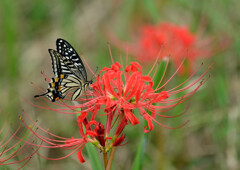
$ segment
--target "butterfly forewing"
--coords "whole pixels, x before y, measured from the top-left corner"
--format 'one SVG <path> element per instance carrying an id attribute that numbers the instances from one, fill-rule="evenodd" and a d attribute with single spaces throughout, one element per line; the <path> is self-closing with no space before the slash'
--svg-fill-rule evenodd
<path id="1" fill-rule="evenodd" d="M 61 57 L 60 57 L 61 55 L 56 51 L 52 49 L 49 49 L 49 52 L 51 56 L 52 62 L 52 69 L 55 76 L 55 77 L 59 77 L 62 74 L 71 74 L 71 72 L 66 66 L 63 62 Z"/>
<path id="2" fill-rule="evenodd" d="M 73 64 L 75 63 L 73 63 L 68 59 L 64 56 L 61 55 L 57 52 L 55 52 L 59 54 L 59 58 L 61 58 L 62 63 L 66 68 L 67 66 L 67 68 L 70 72 L 81 80 L 83 80 L 85 83 L 85 79 L 83 79 L 82 75 L 78 68 Z"/>
<path id="3" fill-rule="evenodd" d="M 62 39 L 57 39 L 56 44 L 58 53 L 59 53 L 63 56 L 65 56 L 68 60 L 74 64 L 76 68 L 80 71 L 81 76 L 83 77 L 84 81 L 87 81 L 87 75 L 86 70 L 83 63 L 81 59 L 73 47 L 66 41 Z"/>

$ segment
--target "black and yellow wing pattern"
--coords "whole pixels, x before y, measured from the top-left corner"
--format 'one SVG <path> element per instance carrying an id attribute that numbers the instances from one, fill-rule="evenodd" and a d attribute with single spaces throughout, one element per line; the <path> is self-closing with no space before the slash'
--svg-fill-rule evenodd
<path id="1" fill-rule="evenodd" d="M 66 57 L 78 70 L 76 73 L 76 74 L 79 78 L 85 80 L 83 81 L 87 82 L 87 75 L 85 67 L 81 59 L 73 47 L 66 41 L 62 39 L 57 39 L 56 44 L 58 53 L 62 54 L 61 55 Z"/>
<path id="2" fill-rule="evenodd" d="M 73 92 L 71 100 L 75 100 L 79 97 L 80 97 L 83 92 L 83 91 L 87 90 L 88 86 L 93 83 L 91 82 L 93 81 L 87 81 L 87 75 L 86 70 L 83 63 L 81 59 L 77 53 L 71 45 L 66 41 L 62 39 L 57 39 L 56 43 L 57 47 L 57 51 L 49 48 L 49 52 L 52 60 L 52 67 L 55 77 L 51 79 L 51 81 L 46 92 L 40 95 L 37 95 L 34 97 L 45 96 L 45 95 L 53 102 L 60 99 L 64 99 L 66 95 L 70 92 Z"/>

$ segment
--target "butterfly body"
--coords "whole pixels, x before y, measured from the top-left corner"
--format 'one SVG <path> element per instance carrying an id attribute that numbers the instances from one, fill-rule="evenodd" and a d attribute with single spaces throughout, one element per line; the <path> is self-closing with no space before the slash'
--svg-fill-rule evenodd
<path id="1" fill-rule="evenodd" d="M 87 90 L 90 84 L 92 84 L 92 79 L 91 81 L 87 81 L 87 75 L 86 70 L 83 63 L 81 59 L 77 53 L 71 45 L 66 41 L 62 39 L 57 39 L 56 43 L 57 47 L 57 51 L 49 48 L 49 52 L 51 56 L 53 72 L 56 78 L 52 78 L 47 90 L 47 92 L 40 95 L 37 95 L 34 97 L 45 96 L 45 95 L 53 102 L 60 99 L 64 99 L 66 95 L 70 92 L 73 92 L 71 100 L 75 100 L 82 95 L 83 92 Z"/>

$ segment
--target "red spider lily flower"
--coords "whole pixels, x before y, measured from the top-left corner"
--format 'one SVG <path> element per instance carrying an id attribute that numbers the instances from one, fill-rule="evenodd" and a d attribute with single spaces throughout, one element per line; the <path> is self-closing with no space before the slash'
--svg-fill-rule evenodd
<path id="1" fill-rule="evenodd" d="M 21 136 L 21 140 L 16 141 L 16 136 L 19 136 L 19 133 L 23 133 L 21 131 L 22 123 L 19 124 L 17 128 L 14 132 L 11 132 L 11 126 L 7 127 L 8 125 L 7 118 L 0 130 L 0 165 L 7 165 L 18 164 L 22 163 L 22 165 L 17 169 L 20 169 L 24 167 L 32 158 L 34 154 L 38 151 L 39 147 L 36 149 L 34 151 L 32 146 L 22 142 L 20 141 L 23 140 L 31 141 L 34 144 L 33 135 L 30 136 L 28 132 L 23 136 Z"/>
<path id="2" fill-rule="evenodd" d="M 49 135 L 51 137 L 46 137 L 46 135 L 41 135 L 38 131 L 38 133 L 32 129 L 34 128 L 29 128 L 24 121 L 22 121 L 27 128 L 39 139 L 40 139 L 43 144 L 44 145 L 38 145 L 30 142 L 24 141 L 26 143 L 30 145 L 37 146 L 41 148 L 58 149 L 72 150 L 72 152 L 71 152 L 65 156 L 57 158 L 52 158 L 46 157 L 37 152 L 37 154 L 41 157 L 45 159 L 52 160 L 60 160 L 68 157 L 76 152 L 80 163 L 84 163 L 85 161 L 82 154 L 82 150 L 87 143 L 91 143 L 101 150 L 103 152 L 108 152 L 113 146 L 117 146 L 121 144 L 124 140 L 124 137 L 122 136 L 118 138 L 117 139 L 116 134 L 113 139 L 111 137 L 107 136 L 106 137 L 105 129 L 103 125 L 104 124 L 99 123 L 94 120 L 88 121 L 87 117 L 88 113 L 86 112 L 82 112 L 80 116 L 78 116 L 77 123 L 78 123 L 79 131 L 81 137 L 79 138 L 73 138 L 75 137 L 67 138 L 61 137 L 53 134 L 37 125 L 36 122 L 32 121 L 28 115 L 23 111 L 24 113 L 27 117 L 34 125 L 38 129 Z"/>
<path id="3" fill-rule="evenodd" d="M 185 26 L 180 26 L 165 22 L 157 25 L 144 25 L 140 28 L 139 33 L 136 37 L 134 42 L 128 44 L 119 40 L 112 34 L 108 32 L 108 37 L 109 35 L 111 41 L 118 47 L 124 50 L 128 49 L 129 53 L 136 57 L 143 63 L 148 63 L 154 61 L 160 50 L 161 51 L 160 58 L 167 56 L 171 56 L 171 58 L 174 62 L 177 68 L 180 65 L 182 58 L 186 58 L 188 67 L 182 67 L 179 73 L 188 73 L 192 71 L 193 65 L 197 58 L 209 56 L 213 52 L 210 52 L 209 43 L 202 40 L 195 34 L 190 32 L 189 28 Z"/>
<path id="4" fill-rule="evenodd" d="M 200 76 L 194 79 L 194 81 L 190 82 L 193 77 L 202 65 L 191 74 L 185 81 L 170 89 L 167 86 L 174 76 L 178 73 L 182 66 L 184 61 L 182 62 L 173 75 L 164 83 L 162 81 L 164 78 L 166 72 L 167 66 L 166 66 L 163 76 L 159 82 L 155 82 L 155 89 L 153 79 L 150 75 L 156 65 L 156 61 L 154 66 L 147 75 L 143 74 L 141 65 L 136 62 L 132 62 L 124 68 L 117 62 L 111 65 L 111 67 L 106 67 L 102 69 L 97 77 L 96 82 L 91 85 L 91 90 L 87 91 L 87 97 L 78 99 L 77 101 L 84 101 L 83 104 L 78 104 L 73 106 L 67 105 L 64 101 L 60 101 L 59 104 L 53 104 L 64 107 L 55 109 L 49 107 L 42 103 L 42 106 L 34 105 L 41 108 L 53 110 L 62 113 L 73 114 L 92 111 L 92 116 L 91 120 L 94 121 L 96 116 L 100 116 L 99 110 L 103 108 L 107 115 L 106 134 L 107 137 L 112 126 L 113 117 L 122 117 L 124 122 L 120 124 L 124 128 L 129 121 L 133 126 L 139 123 L 138 113 L 148 122 L 148 130 L 146 126 L 143 132 L 147 133 L 153 129 L 153 121 L 162 126 L 167 128 L 174 129 L 174 128 L 165 126 L 156 120 L 156 117 L 173 118 L 180 116 L 186 112 L 184 112 L 175 116 L 168 116 L 160 113 L 162 112 L 166 112 L 174 108 L 179 104 L 185 101 L 195 93 L 206 81 L 203 77 L 207 74 L 212 65 Z M 183 127 L 186 123 L 176 128 Z M 83 111 L 78 111 L 79 107 Z M 167 65 L 169 60 L 167 59 Z M 156 74 L 156 70 L 154 74 Z"/>
<path id="5" fill-rule="evenodd" d="M 139 120 L 133 110 L 138 110 L 139 114 L 148 122 L 148 131 L 145 126 L 145 132 L 149 132 L 153 129 L 153 125 L 152 120 L 165 127 L 166 127 L 155 120 L 156 115 L 157 116 L 170 118 L 172 116 L 165 116 L 158 113 L 169 110 L 184 101 L 195 93 L 205 81 L 201 81 L 203 77 L 207 72 L 208 70 L 201 75 L 198 79 L 188 85 L 177 90 L 176 89 L 186 83 L 196 72 L 193 73 L 187 80 L 176 87 L 165 91 L 160 91 L 172 78 L 176 74 L 180 67 L 178 69 L 170 79 L 159 88 L 161 81 L 155 89 L 152 88 L 154 84 L 152 78 L 148 75 L 143 75 L 141 65 L 135 62 L 130 63 L 124 70 L 125 71 L 121 70 L 121 65 L 117 62 L 110 67 L 112 68 L 103 68 L 100 72 L 96 82 L 92 84 L 93 92 L 92 91 L 93 98 L 89 102 L 93 100 L 96 102 L 90 104 L 91 107 L 99 108 L 105 107 L 105 112 L 107 112 L 106 110 L 111 110 L 115 109 L 116 111 L 115 115 L 119 115 L 124 114 L 124 118 L 125 118 L 133 125 L 139 124 Z M 196 85 L 196 86 L 193 90 L 182 96 L 174 99 L 170 99 L 170 97 L 175 95 L 192 87 Z M 112 113 L 111 111 L 108 113 Z"/>

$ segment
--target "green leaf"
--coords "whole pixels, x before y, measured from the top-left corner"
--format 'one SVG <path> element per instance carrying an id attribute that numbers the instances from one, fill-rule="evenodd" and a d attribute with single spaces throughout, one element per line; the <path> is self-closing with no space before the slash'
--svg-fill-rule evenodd
<path id="1" fill-rule="evenodd" d="M 90 160 L 91 165 L 93 170 L 103 170 L 103 168 L 101 162 L 100 162 L 98 153 L 95 147 L 92 143 L 87 143 L 85 147 L 86 147 L 87 153 Z"/>
<path id="2" fill-rule="evenodd" d="M 141 142 L 138 148 L 136 156 L 134 162 L 132 169 L 133 170 L 138 170 L 142 169 L 143 165 L 144 157 L 145 156 L 146 144 L 147 143 L 149 134 L 148 133 L 144 133 L 144 135 L 142 137 Z"/>

